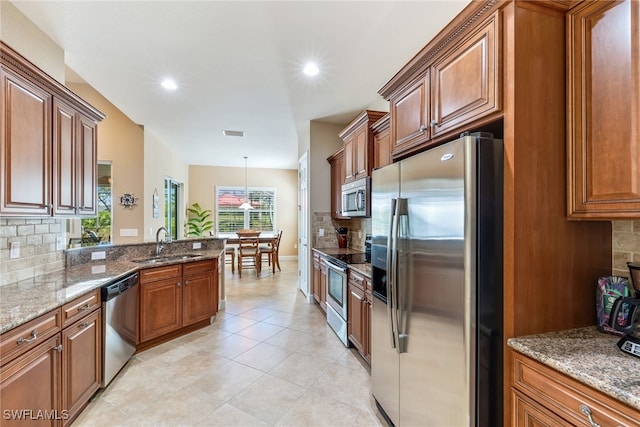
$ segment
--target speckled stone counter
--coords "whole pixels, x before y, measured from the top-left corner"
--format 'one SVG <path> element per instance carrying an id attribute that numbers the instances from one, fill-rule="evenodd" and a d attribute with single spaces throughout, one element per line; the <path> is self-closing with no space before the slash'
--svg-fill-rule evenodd
<path id="1" fill-rule="evenodd" d="M 174 260 L 156 263 L 152 265 L 134 262 L 135 259 L 153 256 L 155 252 L 155 244 L 136 244 L 130 245 L 97 246 L 90 248 L 74 249 L 67 251 L 67 268 L 13 284 L 0 286 L 0 334 L 23 324 L 30 320 L 50 311 L 113 280 L 139 269 L 184 262 L 184 260 Z M 182 244 L 178 242 L 165 245 L 166 250 L 163 255 L 182 253 L 198 253 L 197 257 L 192 258 L 188 261 L 196 261 L 219 257 L 224 247 L 224 240 L 216 239 L 206 239 L 199 250 L 192 250 L 192 241 Z M 104 251 L 106 258 L 99 260 L 91 260 L 91 252 Z"/>
<path id="2" fill-rule="evenodd" d="M 622 352 L 616 345 L 620 337 L 599 332 L 595 326 L 549 333 L 512 338 L 508 340 L 508 346 L 552 368 L 617 399 L 636 409 L 640 410 L 640 359 Z"/>

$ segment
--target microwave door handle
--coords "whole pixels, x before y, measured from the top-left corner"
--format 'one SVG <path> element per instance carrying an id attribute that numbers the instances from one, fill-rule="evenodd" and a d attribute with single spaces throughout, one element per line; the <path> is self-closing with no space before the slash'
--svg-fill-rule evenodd
<path id="1" fill-rule="evenodd" d="M 356 209 L 357 211 L 361 211 L 364 210 L 364 191 L 362 190 L 358 190 L 356 193 Z"/>

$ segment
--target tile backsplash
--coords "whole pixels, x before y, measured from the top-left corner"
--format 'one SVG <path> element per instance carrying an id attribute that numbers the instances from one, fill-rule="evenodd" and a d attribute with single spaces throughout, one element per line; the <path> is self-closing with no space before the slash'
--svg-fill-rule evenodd
<path id="1" fill-rule="evenodd" d="M 312 247 L 317 248 L 338 248 L 337 234 L 335 229 L 341 227 L 346 227 L 348 230 L 348 235 L 347 246 L 350 248 L 364 251 L 365 239 L 366 233 L 370 233 L 371 227 L 371 218 L 355 218 L 343 220 L 338 220 L 331 218 L 330 212 L 315 212 L 312 216 L 312 225 L 311 229 L 312 235 Z M 319 230 L 324 230 L 324 236 L 319 236 Z"/>
<path id="2" fill-rule="evenodd" d="M 613 259 L 612 274 L 629 277 L 629 271 L 625 262 L 631 262 L 640 263 L 640 220 L 636 221 L 612 221 L 612 227 L 613 231 L 612 240 Z"/>
<path id="3" fill-rule="evenodd" d="M 64 250 L 57 250 L 57 238 L 64 238 L 66 219 L 45 218 L 43 219 L 0 219 L 0 286 L 32 278 L 36 276 L 64 268 Z M 10 254 L 11 242 L 19 243 L 19 257 L 11 259 Z"/>

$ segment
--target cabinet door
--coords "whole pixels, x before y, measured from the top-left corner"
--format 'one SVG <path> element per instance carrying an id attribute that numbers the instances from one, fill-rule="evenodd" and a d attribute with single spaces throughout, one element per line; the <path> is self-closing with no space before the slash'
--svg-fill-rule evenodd
<path id="1" fill-rule="evenodd" d="M 182 289 L 183 305 L 182 326 L 186 326 L 211 317 L 215 315 L 217 310 L 217 290 L 216 275 L 213 271 L 208 273 L 192 276 L 185 276 Z"/>
<path id="2" fill-rule="evenodd" d="M 335 219 L 341 219 L 345 218 L 342 214 L 342 185 L 345 180 L 345 172 L 344 149 L 341 149 L 328 159 L 331 166 L 331 216 Z"/>
<path id="3" fill-rule="evenodd" d="M 572 427 L 573 425 L 549 410 L 518 392 L 514 390 L 512 394 L 513 410 L 513 421 L 512 425 L 515 427 Z"/>
<path id="4" fill-rule="evenodd" d="M 77 203 L 76 198 L 76 157 L 77 117 L 75 109 L 57 99 L 54 99 L 53 107 L 53 203 L 54 215 L 75 215 Z"/>
<path id="5" fill-rule="evenodd" d="M 390 118 L 391 140 L 393 145 L 392 150 L 392 155 L 396 156 L 427 141 L 430 137 L 430 133 L 427 121 L 429 116 L 429 73 L 427 72 L 426 76 L 411 85 L 390 100 Z"/>
<path id="6" fill-rule="evenodd" d="M 327 268 L 321 257 L 320 270 L 320 276 L 319 299 L 319 303 L 322 309 L 326 312 L 326 308 L 327 286 Z"/>
<path id="7" fill-rule="evenodd" d="M 589 2 L 568 13 L 568 113 L 568 215 L 572 218 L 593 218 L 612 219 L 637 218 L 640 213 L 640 42 L 640 3 L 636 1 Z"/>
<path id="8" fill-rule="evenodd" d="M 363 290 L 350 283 L 349 286 L 348 309 L 348 323 L 347 327 L 348 331 L 348 337 L 361 354 L 364 354 L 363 323 L 365 310 L 366 312 Z"/>
<path id="9" fill-rule="evenodd" d="M 182 288 L 181 277 L 140 284 L 140 343 L 160 336 L 178 329 L 181 327 L 182 313 Z"/>
<path id="10" fill-rule="evenodd" d="M 77 164 L 77 204 L 78 214 L 82 215 L 91 216 L 97 214 L 97 123 L 83 115 L 79 115 L 78 125 Z"/>
<path id="11" fill-rule="evenodd" d="M 48 410 L 53 419 L 43 419 L 37 425 L 43 425 L 56 426 L 60 422 L 54 418 L 64 418 L 64 413 L 58 410 L 60 406 L 61 387 L 60 368 L 60 334 L 57 334 L 45 342 L 16 359 L 0 368 L 0 411 L 2 415 L 2 426 L 26 426 L 30 417 L 36 417 L 39 411 Z M 21 415 L 22 420 L 18 420 Z"/>
<path id="12" fill-rule="evenodd" d="M 315 301 L 319 303 L 320 301 L 320 266 L 319 261 L 316 255 L 314 254 L 313 268 L 312 287 L 312 293 Z"/>
<path id="13" fill-rule="evenodd" d="M 354 145 L 354 165 L 355 179 L 359 179 L 370 175 L 370 171 L 369 166 L 371 163 L 369 158 L 372 151 L 369 146 L 369 142 L 373 139 L 368 137 L 370 132 L 368 122 L 355 132 L 353 141 Z"/>
<path id="14" fill-rule="evenodd" d="M 481 118 L 493 112 L 499 111 L 501 102 L 500 90 L 501 86 L 500 82 L 499 39 L 496 35 L 500 34 L 497 15 L 494 15 L 490 20 L 476 30 L 464 41 L 450 52 L 446 54 L 431 67 L 432 100 L 431 109 L 432 116 L 430 122 L 432 138 L 462 125 Z"/>
<path id="15" fill-rule="evenodd" d="M 390 132 L 389 128 L 381 131 L 380 133 L 374 134 L 374 161 L 373 168 L 380 168 L 392 163 L 391 162 L 391 143 Z"/>
<path id="16" fill-rule="evenodd" d="M 2 180 L 0 187 L 0 216 L 23 216 L 27 215 L 46 216 L 51 214 L 51 121 L 51 94 L 4 68 L 0 68 L 0 104 L 2 113 L 0 117 L 0 176 Z"/>
<path id="17" fill-rule="evenodd" d="M 63 330 L 62 337 L 63 346 L 62 357 L 62 408 L 68 411 L 69 419 L 73 419 L 85 405 L 96 391 L 100 388 L 102 376 L 102 337 L 101 308 Z"/>
<path id="18" fill-rule="evenodd" d="M 354 158 L 355 154 L 355 135 L 352 135 L 345 139 L 344 146 L 344 183 L 350 182 L 355 180 L 356 171 L 355 170 L 355 162 Z"/>

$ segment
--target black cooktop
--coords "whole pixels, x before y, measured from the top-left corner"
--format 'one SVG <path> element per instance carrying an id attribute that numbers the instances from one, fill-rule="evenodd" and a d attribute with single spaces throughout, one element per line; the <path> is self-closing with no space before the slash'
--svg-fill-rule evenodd
<path id="1" fill-rule="evenodd" d="M 338 265 L 345 264 L 361 264 L 367 262 L 365 253 L 354 253 L 346 254 L 330 253 L 326 253 L 327 257 L 330 258 L 338 262 L 333 262 Z"/>

